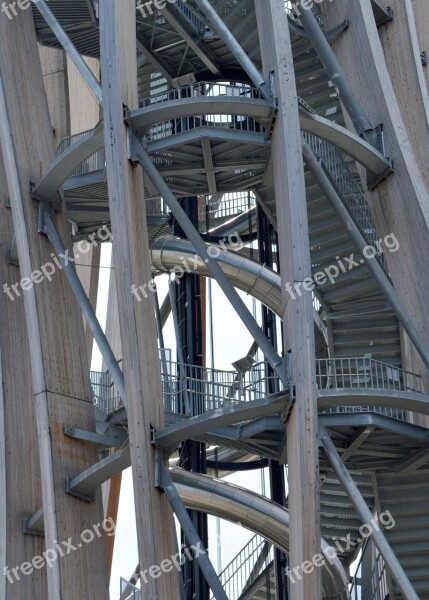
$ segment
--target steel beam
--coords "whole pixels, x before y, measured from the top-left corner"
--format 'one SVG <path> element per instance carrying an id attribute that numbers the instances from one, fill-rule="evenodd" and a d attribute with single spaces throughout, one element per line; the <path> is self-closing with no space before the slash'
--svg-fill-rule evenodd
<path id="1" fill-rule="evenodd" d="M 113 476 L 129 467 L 131 463 L 129 444 L 121 450 L 112 454 L 104 459 L 98 462 L 78 476 L 66 480 L 65 491 L 87 501 L 93 501 L 95 493 L 98 486 L 112 478 Z"/>
<path id="2" fill-rule="evenodd" d="M 361 519 L 363 524 L 372 525 L 372 540 L 378 549 L 390 571 L 391 575 L 398 585 L 406 600 L 419 600 L 419 599 L 404 570 L 381 530 L 376 524 L 373 516 L 353 479 L 344 465 L 339 455 L 333 442 L 324 428 L 321 428 L 319 433 L 322 444 L 333 469 L 344 488 Z"/>
<path id="3" fill-rule="evenodd" d="M 157 462 L 160 480 L 159 483 L 166 495 L 179 521 L 185 536 L 189 544 L 193 547 L 195 554 L 195 558 L 208 584 L 211 589 L 216 600 L 228 600 L 228 598 L 205 549 L 190 516 L 187 511 L 182 501 L 168 470 L 162 460 L 158 452 L 157 455 Z"/>
<path id="4" fill-rule="evenodd" d="M 355 97 L 348 81 L 347 77 L 335 55 L 319 24 L 312 11 L 307 9 L 300 11 L 300 19 L 303 26 L 313 44 L 315 49 L 339 95 L 358 133 L 364 137 L 373 147 L 378 147 L 378 133 L 366 116 L 362 107 Z"/>
<path id="5" fill-rule="evenodd" d="M 105 362 L 112 376 L 112 378 L 126 407 L 127 405 L 124 378 L 123 374 L 113 353 L 105 335 L 99 323 L 94 310 L 87 296 L 73 264 L 69 261 L 68 252 L 63 243 L 50 214 L 41 205 L 41 217 L 40 230 L 47 235 L 63 267 L 63 269 L 71 288 L 91 330 Z"/>
<path id="6" fill-rule="evenodd" d="M 168 427 L 155 433 L 155 442 L 158 447 L 163 448 L 171 448 L 183 440 L 190 439 L 217 428 L 275 413 L 287 409 L 287 404 L 289 400 L 289 392 L 280 392 L 270 397 L 249 402 L 242 402 L 235 405 L 205 413 L 185 420 L 177 424 Z"/>

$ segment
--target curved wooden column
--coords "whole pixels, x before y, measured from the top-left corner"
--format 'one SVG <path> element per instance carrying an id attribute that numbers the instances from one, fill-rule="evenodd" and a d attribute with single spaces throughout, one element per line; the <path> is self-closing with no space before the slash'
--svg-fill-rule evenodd
<path id="1" fill-rule="evenodd" d="M 89 430 L 96 430 L 81 314 L 62 273 L 57 269 L 50 282 L 46 277 L 39 283 L 28 286 L 14 302 L 21 302 L 25 308 L 30 354 L 36 418 L 41 468 L 41 483 L 45 521 L 46 549 L 54 549 L 56 543 L 71 538 L 77 547 L 48 568 L 48 600 L 74 600 L 79 597 L 108 599 L 106 554 L 103 530 L 91 543 L 82 543 L 81 534 L 104 521 L 100 493 L 92 504 L 64 493 L 65 479 L 79 473 L 98 461 L 98 454 L 92 445 L 64 436 L 63 429 L 66 424 Z M 13 21 L 0 19 L 0 72 L 3 83 L 7 116 L 1 115 L 2 146 L 22 277 L 27 277 L 52 260 L 52 248 L 48 240 L 37 232 L 39 204 L 30 196 L 30 182 L 35 181 L 54 157 L 54 142 L 31 11 L 21 11 Z M 67 217 L 64 211 L 54 219 L 63 239 L 69 240 Z M 38 460 L 34 452 L 26 459 L 31 463 Z M 33 506 L 32 498 L 27 498 L 30 513 Z M 20 430 L 24 437 L 28 432 Z"/>
<path id="2" fill-rule="evenodd" d="M 369 0 L 336 0 L 335 5 L 325 2 L 320 5 L 326 28 L 347 18 L 351 25 L 333 44 L 334 51 L 347 74 L 356 95 L 374 126 L 382 122 L 387 153 L 393 160 L 395 172 L 386 179 L 372 192 L 367 192 L 367 198 L 379 237 L 394 233 L 400 245 L 399 251 L 385 255 L 394 286 L 403 304 L 423 337 L 429 342 L 429 279 L 427 275 L 427 257 L 429 253 L 429 201 L 427 191 L 416 153 L 420 152 L 423 160 L 426 153 L 425 147 L 415 149 L 407 125 L 411 127 L 413 116 L 403 117 L 389 71 Z M 410 99 L 410 105 L 403 110 L 413 111 L 415 102 Z M 417 109 L 422 96 L 418 90 Z"/>
<path id="3" fill-rule="evenodd" d="M 411 0 L 414 13 L 417 33 L 420 51 L 425 52 L 429 60 L 429 3 L 425 0 Z M 423 66 L 423 71 L 427 87 L 429 88 L 429 66 Z"/>
<path id="4" fill-rule="evenodd" d="M 398 0 L 394 6 L 394 19 L 378 29 L 380 39 L 390 78 L 398 105 L 419 170 L 425 181 L 427 190 L 429 190 L 429 170 L 427 166 L 427 155 L 422 148 L 429 148 L 429 97 L 421 59 L 412 0 Z"/>

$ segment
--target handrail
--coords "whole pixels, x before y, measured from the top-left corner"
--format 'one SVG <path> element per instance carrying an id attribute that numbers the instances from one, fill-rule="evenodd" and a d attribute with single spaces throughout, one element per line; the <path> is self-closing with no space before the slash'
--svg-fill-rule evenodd
<path id="1" fill-rule="evenodd" d="M 267 362 L 255 363 L 244 374 L 233 370 L 228 371 L 193 365 L 185 365 L 172 361 L 170 357 L 162 362 L 167 372 L 162 374 L 162 385 L 165 411 L 193 416 L 225 407 L 263 399 L 274 389 L 281 391 L 284 387 L 276 376 L 272 374 Z M 422 376 L 374 359 L 365 357 L 353 358 L 325 358 L 316 360 L 316 382 L 319 389 L 375 389 L 423 393 Z M 106 416 L 120 406 L 120 397 L 110 378 L 110 374 L 91 371 L 91 379 L 94 403 L 98 420 L 104 420 Z M 377 412 L 401 420 L 405 420 L 405 412 L 401 410 L 364 406 L 357 407 L 341 407 L 341 412 Z M 190 407 L 185 401 L 185 397 L 191 397 Z M 329 411 L 337 412 L 337 408 Z"/>
<path id="2" fill-rule="evenodd" d="M 212 83 L 212 82 L 198 81 L 179 88 L 175 88 L 157 93 L 140 99 L 139 102 L 140 109 L 158 103 L 179 100 L 184 100 L 187 98 L 194 98 L 200 96 L 210 96 L 215 97 L 219 96 L 240 97 L 245 97 L 257 100 L 264 100 L 264 98 L 259 90 L 253 86 L 246 84 Z M 214 94 L 212 93 L 215 89 L 219 93 Z"/>
<path id="3" fill-rule="evenodd" d="M 383 600 L 388 597 L 388 584 L 386 566 L 382 556 L 372 542 L 370 538 L 368 538 L 362 549 L 359 561 L 356 567 L 354 576 L 352 578 L 349 590 L 351 600 Z M 363 561 L 366 556 L 368 548 L 374 548 L 375 554 L 374 563 L 371 570 L 371 577 L 365 577 L 365 590 L 362 584 L 362 569 Z"/>
<path id="4" fill-rule="evenodd" d="M 273 559 L 273 546 L 257 533 L 249 541 L 221 572 L 219 577 L 227 595 L 230 600 L 238 600 L 246 589 L 252 582 L 265 568 L 269 566 Z"/>
<path id="5" fill-rule="evenodd" d="M 302 134 L 304 139 L 314 153 L 322 162 L 340 193 L 343 201 L 347 208 L 359 227 L 362 234 L 368 243 L 374 247 L 377 251 L 376 258 L 384 265 L 384 255 L 379 249 L 377 243 L 378 239 L 373 220 L 362 188 L 351 172 L 348 166 L 335 146 L 313 134 L 303 131 Z M 305 109 L 312 108 L 307 105 Z M 315 111 L 311 111 L 316 115 Z"/>
<path id="6" fill-rule="evenodd" d="M 326 389 L 333 388 L 337 389 L 350 388 L 381 389 L 423 393 L 421 376 L 401 368 L 390 365 L 369 357 L 351 357 L 349 358 L 325 358 L 316 360 L 316 379 L 319 389 Z"/>

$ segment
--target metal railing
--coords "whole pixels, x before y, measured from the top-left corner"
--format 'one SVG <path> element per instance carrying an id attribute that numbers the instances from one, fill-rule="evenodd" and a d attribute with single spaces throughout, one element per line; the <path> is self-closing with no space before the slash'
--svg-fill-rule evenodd
<path id="1" fill-rule="evenodd" d="M 194 416 L 210 411 L 247 402 L 263 399 L 273 391 L 280 391 L 285 389 L 281 381 L 273 374 L 267 362 L 261 362 L 253 365 L 248 371 L 241 373 L 234 370 L 228 371 L 193 365 L 183 365 L 171 360 L 171 353 L 166 349 L 161 361 L 161 374 L 164 408 L 169 412 Z M 423 393 L 421 376 L 370 358 L 354 358 L 316 359 L 316 381 L 319 389 L 373 389 Z M 120 406 L 120 398 L 109 373 L 91 371 L 91 381 L 97 420 L 104 420 L 106 416 Z M 405 411 L 393 408 L 361 406 L 349 407 L 345 406 L 329 410 L 324 412 L 374 412 L 405 421 Z"/>
<path id="2" fill-rule="evenodd" d="M 316 136 L 307 132 L 302 132 L 303 137 L 317 157 L 322 160 L 323 165 L 326 169 L 342 198 L 351 215 L 360 229 L 367 242 L 374 247 L 377 251 L 376 257 L 384 264 L 384 256 L 377 243 L 378 239 L 373 220 L 362 188 L 351 172 L 348 166 L 335 146 Z"/>
<path id="3" fill-rule="evenodd" d="M 120 580 L 120 600 L 141 600 L 140 590 L 132 584 L 122 578 Z"/>
<path id="4" fill-rule="evenodd" d="M 249 192 L 237 193 L 236 192 L 223 194 L 222 200 L 214 205 L 211 205 L 209 200 L 207 200 L 207 204 L 199 206 L 199 220 L 204 221 L 208 215 L 209 219 L 231 217 L 243 213 L 256 206 L 256 199 L 253 192 Z"/>
<path id="5" fill-rule="evenodd" d="M 217 409 L 235 405 L 242 402 L 250 402 L 266 398 L 269 389 L 285 389 L 277 376 L 272 376 L 267 362 L 263 362 L 253 365 L 246 373 L 239 373 L 235 371 L 225 371 L 193 365 L 182 365 L 176 362 L 165 360 L 163 369 L 168 369 L 167 377 L 164 373 L 162 377 L 164 403 L 165 411 L 193 416 Z"/>
<path id="6" fill-rule="evenodd" d="M 265 133 L 265 130 L 253 117 L 243 116 L 215 115 L 192 116 L 176 118 L 159 122 L 153 125 L 146 136 L 147 141 L 151 142 L 169 137 L 173 135 L 204 127 L 217 128 L 252 133 Z"/>
<path id="7" fill-rule="evenodd" d="M 104 147 L 90 157 L 82 162 L 82 164 L 69 176 L 72 177 L 82 175 L 101 170 L 104 170 L 106 165 L 105 152 Z M 93 130 L 89 130 L 62 139 L 56 151 L 56 156 L 59 156 L 73 145 L 79 142 L 90 134 Z"/>
<path id="8" fill-rule="evenodd" d="M 384 560 L 378 550 L 369 540 L 363 548 L 361 556 L 351 583 L 349 591 L 351 600 L 385 600 L 389 598 L 389 590 L 386 566 Z M 365 568 L 364 561 L 367 565 L 371 559 L 368 555 L 368 549 L 373 550 L 374 554 L 370 577 L 365 573 Z"/>
<path id="9" fill-rule="evenodd" d="M 341 388 L 358 388 L 391 390 L 422 393 L 422 383 L 421 376 L 368 357 L 358 357 L 356 358 L 332 358 L 316 360 L 316 372 L 318 389 Z"/>
<path id="10" fill-rule="evenodd" d="M 264 99 L 260 91 L 255 87 L 245 84 L 214 83 L 210 82 L 195 82 L 185 86 L 164 91 L 146 97 L 139 100 L 139 104 L 141 108 L 145 108 L 154 104 L 178 100 L 185 100 L 188 98 L 194 98 L 200 96 L 208 96 L 213 97 L 224 96 L 242 98 L 257 99 L 259 100 Z"/>
<path id="11" fill-rule="evenodd" d="M 90 378 L 92 389 L 93 399 L 96 415 L 96 420 L 100 421 L 104 421 L 108 414 L 114 411 L 120 404 L 120 397 L 113 382 L 109 372 L 90 371 Z"/>
<path id="12" fill-rule="evenodd" d="M 185 365 L 172 361 L 168 349 L 161 361 L 161 374 L 164 408 L 168 412 L 193 416 L 228 406 L 232 406 L 242 402 L 250 402 L 264 398 L 269 394 L 268 389 L 281 390 L 285 388 L 276 375 L 272 375 L 267 362 L 262 362 L 254 365 L 245 373 L 239 373 L 235 371 L 225 371 L 193 365 Z M 91 371 L 91 381 L 97 420 L 103 420 L 121 405 L 119 395 L 109 373 Z"/>
<path id="13" fill-rule="evenodd" d="M 238 600 L 244 592 L 252 583 L 272 562 L 274 558 L 273 546 L 259 535 L 254 535 L 250 540 L 231 562 L 225 568 L 220 574 L 219 577 L 229 600 Z"/>
<path id="14" fill-rule="evenodd" d="M 196 14 L 187 6 L 180 0 L 176 0 L 174 4 L 177 8 L 193 27 L 197 33 L 201 34 L 205 30 L 206 26 Z"/>

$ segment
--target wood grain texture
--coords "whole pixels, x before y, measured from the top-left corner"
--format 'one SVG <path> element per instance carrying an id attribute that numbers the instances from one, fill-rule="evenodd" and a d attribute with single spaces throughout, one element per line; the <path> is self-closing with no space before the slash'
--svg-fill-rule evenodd
<path id="1" fill-rule="evenodd" d="M 133 109 L 138 106 L 136 67 L 135 6 L 133 0 L 125 0 L 119 4 L 114 0 L 104 0 L 100 7 L 101 55 L 104 124 L 110 212 L 114 239 L 113 246 L 124 373 L 128 405 L 128 418 L 135 500 L 139 561 L 142 569 L 146 569 L 175 553 L 176 542 L 171 509 L 166 498 L 155 486 L 154 448 L 151 444 L 150 427 L 161 428 L 164 424 L 164 417 L 159 360 L 157 347 L 153 296 L 139 303 L 131 293 L 131 285 L 151 281 L 148 240 L 142 171 L 127 160 L 127 133 L 123 118 L 123 106 Z M 144 588 L 148 598 L 163 599 L 178 597 L 178 575 L 175 570 L 156 579 L 150 578 Z"/>
<path id="2" fill-rule="evenodd" d="M 102 521 L 103 515 L 100 497 L 91 505 L 64 493 L 65 476 L 75 476 L 98 460 L 97 453 L 92 446 L 64 436 L 62 432 L 65 424 L 91 430 L 96 429 L 88 372 L 88 363 L 81 315 L 62 273 L 58 271 L 49 283 L 46 279 L 21 295 L 25 310 L 31 361 L 31 368 L 41 468 L 41 478 L 47 548 L 54 548 L 56 542 L 71 538 L 77 542 L 83 530 Z M 29 277 L 31 273 L 50 261 L 52 249 L 47 239 L 37 232 L 38 204 L 30 196 L 30 182 L 35 181 L 54 157 L 54 141 L 31 11 L 22 11 L 14 21 L 0 20 L 0 71 L 5 92 L 5 105 L 1 122 L 3 152 L 22 276 Z M 74 600 L 78 597 L 95 599 L 108 598 L 106 551 L 104 537 L 62 558 L 48 572 L 48 600 Z M 55 220 L 67 247 L 71 248 L 66 214 L 64 210 Z M 38 459 L 34 452 L 27 458 L 30 462 Z M 27 497 L 28 505 L 33 499 Z"/>
<path id="3" fill-rule="evenodd" d="M 14 576 L 12 584 L 3 574 L 5 565 L 11 569 L 44 552 L 44 542 L 43 538 L 24 535 L 22 531 L 22 519 L 38 510 L 42 503 L 38 445 L 30 361 L 23 298 L 12 300 L 2 291 L 0 301 L 0 347 L 1 354 L 0 425 L 0 567 L 2 576 L 0 583 L 0 598 L 7 600 L 19 600 L 26 598 L 41 600 L 47 597 L 47 581 L 45 569 L 37 571 L 30 576 L 21 576 L 18 581 Z M 21 279 L 20 268 L 6 263 L 6 256 L 12 245 L 13 235 L 12 213 L 4 204 L 9 197 L 2 157 L 0 152 L 0 283 L 12 284 Z"/>
<path id="4" fill-rule="evenodd" d="M 412 4 L 415 20 L 420 52 L 424 50 L 429 58 L 429 3 L 425 0 L 412 0 Z M 429 90 L 429 67 L 426 65 L 423 69 L 426 84 Z"/>
<path id="5" fill-rule="evenodd" d="M 329 2 L 320 5 L 326 28 L 344 19 L 350 19 L 350 26 L 333 44 L 334 51 L 346 72 L 355 93 L 373 124 L 382 123 L 385 136 L 386 152 L 394 162 L 394 172 L 373 191 L 366 194 L 379 238 L 394 233 L 400 245 L 399 251 L 393 253 L 385 252 L 385 257 L 394 286 L 403 305 L 413 320 L 422 337 L 429 343 L 429 279 L 427 275 L 427 256 L 429 252 L 429 201 L 423 173 L 426 148 L 419 140 L 425 139 L 426 122 L 421 123 L 423 139 L 417 132 L 418 122 L 414 122 L 413 110 L 422 115 L 421 89 L 410 90 L 399 101 L 395 93 L 395 86 L 399 87 L 399 82 L 393 84 L 369 0 L 358 0 L 351 2 L 344 0 L 336 0 L 334 8 Z M 410 44 L 398 44 L 397 55 L 388 61 L 403 62 L 405 68 L 414 60 Z M 426 377 L 427 369 L 421 372 Z M 401 27 L 409 27 L 403 22 Z M 386 38 L 387 33 L 381 35 Z"/>
<path id="6" fill-rule="evenodd" d="M 421 57 L 412 0 L 396 0 L 394 7 L 394 19 L 378 30 L 386 63 L 393 89 L 409 140 L 421 174 L 425 181 L 427 190 L 429 190 L 429 172 L 426 153 L 422 148 L 429 148 L 429 97 Z"/>
<path id="7" fill-rule="evenodd" d="M 312 297 L 311 293 L 305 293 L 293 301 L 286 292 L 286 282 L 295 283 L 311 276 L 311 269 L 308 224 L 301 138 L 292 55 L 287 19 L 282 0 L 273 0 L 269 3 L 255 3 L 264 72 L 266 76 L 274 71 L 279 108 L 272 135 L 272 153 L 275 187 L 283 302 L 284 352 L 290 351 L 293 358 L 292 373 L 296 394 L 295 403 L 287 424 L 287 452 L 290 523 L 290 553 L 289 564 L 292 569 L 320 553 L 319 480 L 317 429 L 317 391 L 315 381 L 315 348 Z M 321 575 L 320 569 L 314 569 L 313 573 L 296 580 L 292 587 L 294 599 L 304 600 L 322 598 Z"/>

